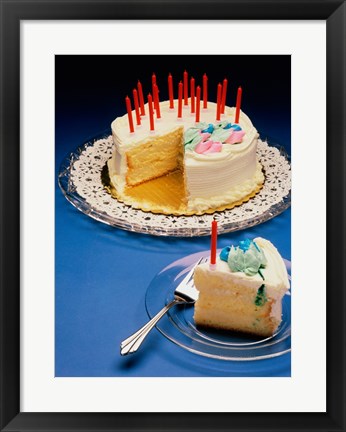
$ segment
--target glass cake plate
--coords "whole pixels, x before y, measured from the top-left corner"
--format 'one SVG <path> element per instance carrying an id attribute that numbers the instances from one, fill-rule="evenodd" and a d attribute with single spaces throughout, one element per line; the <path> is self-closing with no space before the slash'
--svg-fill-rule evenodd
<path id="1" fill-rule="evenodd" d="M 266 338 L 233 332 L 204 328 L 197 328 L 193 319 L 194 307 L 190 305 L 179 305 L 174 307 L 156 324 L 156 328 L 168 339 L 179 346 L 193 353 L 203 356 L 220 360 L 237 361 L 251 361 L 269 359 L 291 352 L 291 297 L 288 293 L 283 299 L 282 308 L 282 322 L 274 335 Z M 170 264 L 154 277 L 147 290 L 145 301 L 147 313 L 151 319 L 166 304 L 173 299 L 175 289 L 187 273 L 200 257 L 209 257 L 210 250 L 187 256 Z M 291 266 L 290 261 L 284 259 L 290 280 Z"/>
<path id="2" fill-rule="evenodd" d="M 259 140 L 257 154 L 264 171 L 265 179 L 263 188 L 251 200 L 231 209 L 210 214 L 187 216 L 179 216 L 156 214 L 137 209 L 123 203 L 112 197 L 104 187 L 101 177 L 102 172 L 113 151 L 113 142 L 110 130 L 107 130 L 79 146 L 62 161 L 59 171 L 58 178 L 59 187 L 66 198 L 71 204 L 86 215 L 100 222 L 126 230 L 159 236 L 166 236 L 189 237 L 210 235 L 211 225 L 214 215 L 217 215 L 219 234 L 245 229 L 264 222 L 280 214 L 291 205 L 291 183 L 290 160 L 283 147 L 272 142 L 263 141 Z"/>

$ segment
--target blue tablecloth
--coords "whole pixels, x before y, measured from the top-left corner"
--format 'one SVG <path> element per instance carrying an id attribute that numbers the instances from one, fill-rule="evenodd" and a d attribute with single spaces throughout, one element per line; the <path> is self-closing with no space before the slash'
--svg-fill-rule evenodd
<path id="1" fill-rule="evenodd" d="M 121 357 L 119 353 L 119 343 L 147 321 L 144 299 L 148 284 L 159 271 L 173 261 L 191 253 L 208 250 L 210 237 L 188 238 L 166 238 L 137 234 L 106 226 L 80 213 L 57 190 L 56 205 L 56 315 L 56 345 L 55 366 L 56 376 L 254 376 L 290 376 L 290 354 L 268 360 L 241 363 L 212 360 L 190 353 L 166 339 L 155 328 L 151 333 L 138 353 L 128 358 Z M 273 241 L 283 256 L 290 259 L 290 237 L 281 233 L 289 233 L 290 209 L 272 220 L 248 230 L 219 236 L 218 247 L 224 247 L 232 240 L 241 239 L 245 236 L 262 236 Z"/>
<path id="2" fill-rule="evenodd" d="M 171 342 L 155 329 L 149 335 L 138 353 L 128 357 L 120 357 L 119 343 L 145 323 L 148 319 L 145 307 L 145 295 L 148 285 L 158 272 L 172 262 L 192 253 L 208 250 L 210 245 L 210 237 L 178 238 L 153 236 L 125 231 L 96 221 L 76 209 L 64 198 L 56 179 L 55 225 L 55 376 L 60 377 L 136 377 L 255 376 L 291 376 L 291 355 L 287 354 L 268 360 L 241 362 L 215 360 L 193 354 Z M 86 97 L 81 86 L 76 94 L 73 90 L 83 76 L 76 74 L 75 80 L 68 89 L 65 84 L 74 72 L 73 67 L 57 69 L 57 77 L 66 72 L 63 84 L 57 86 L 56 125 L 56 174 L 64 157 L 90 137 L 109 127 L 111 121 L 117 114 L 105 97 L 95 105 L 90 103 L 90 91 Z M 219 249 L 245 237 L 260 236 L 271 240 L 284 258 L 291 259 L 291 213 L 289 209 L 273 219 L 246 230 L 220 235 L 218 241 Z M 286 112 L 280 111 L 282 94 L 267 92 L 278 101 L 269 100 L 272 121 L 268 122 L 268 110 L 258 110 L 248 104 L 248 112 L 256 121 L 256 125 L 259 130 L 266 128 L 262 136 L 273 136 L 290 151 L 290 126 L 289 103 L 285 105 Z M 92 93 L 95 101 L 100 94 L 108 94 L 110 83 L 105 79 L 105 90 Z M 251 90 L 255 96 L 256 86 Z"/>

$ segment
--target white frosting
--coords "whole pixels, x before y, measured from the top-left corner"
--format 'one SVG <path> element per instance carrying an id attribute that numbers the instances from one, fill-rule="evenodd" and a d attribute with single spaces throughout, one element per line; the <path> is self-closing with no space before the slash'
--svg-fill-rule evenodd
<path id="1" fill-rule="evenodd" d="M 264 178 L 256 156 L 258 133 L 247 116 L 241 111 L 239 123 L 245 133 L 242 143 L 231 145 L 222 145 L 222 152 L 203 155 L 190 150 L 186 150 L 184 159 L 188 205 L 188 210 L 195 210 L 202 211 L 211 207 L 215 207 L 239 200 L 253 191 L 263 182 Z M 146 143 L 154 137 L 158 137 L 179 128 L 187 129 L 195 125 L 195 115 L 190 114 L 190 107 L 184 107 L 182 120 L 177 118 L 177 100 L 175 100 L 175 109 L 169 109 L 169 101 L 160 102 L 161 120 L 155 120 L 155 132 L 150 132 L 148 104 L 145 105 L 146 116 L 141 117 L 141 126 L 135 126 L 135 133 L 129 133 L 128 118 L 127 114 L 114 120 L 111 125 L 115 149 L 114 154 L 108 164 L 111 180 L 118 191 L 123 191 L 126 185 L 125 177 L 127 169 L 125 153 L 135 146 Z M 216 104 L 208 101 L 208 110 L 201 109 L 200 122 L 216 123 Z M 235 115 L 235 107 L 226 107 L 221 119 L 234 123 Z M 133 115 L 135 120 L 135 111 Z"/>
<path id="2" fill-rule="evenodd" d="M 287 270 L 284 262 L 281 256 L 275 246 L 269 241 L 265 239 L 259 237 L 254 240 L 259 247 L 263 250 L 265 255 L 267 259 L 267 264 L 262 271 L 265 280 L 265 284 L 266 288 L 274 292 L 278 292 L 278 296 L 284 294 L 288 291 L 290 286 L 288 278 Z M 275 297 L 274 293 L 271 297 Z"/>
<path id="3" fill-rule="evenodd" d="M 220 207 L 226 204 L 238 201 L 248 195 L 257 188 L 258 185 L 262 184 L 264 180 L 264 176 L 262 172 L 262 166 L 257 162 L 255 162 L 255 175 L 250 176 L 240 183 L 235 182 L 237 167 L 232 164 L 229 166 L 228 173 L 226 170 L 226 176 L 229 172 L 229 180 L 227 188 L 222 188 L 219 183 L 218 188 L 213 177 L 220 178 L 214 173 L 210 172 L 209 175 L 201 178 L 212 177 L 211 186 L 203 190 L 202 186 L 196 182 L 194 189 L 189 183 L 190 198 L 187 206 L 189 210 L 202 211 L 211 207 L 211 202 L 214 208 Z M 205 192 L 209 190 L 209 194 Z M 202 177 L 200 175 L 197 179 Z"/>

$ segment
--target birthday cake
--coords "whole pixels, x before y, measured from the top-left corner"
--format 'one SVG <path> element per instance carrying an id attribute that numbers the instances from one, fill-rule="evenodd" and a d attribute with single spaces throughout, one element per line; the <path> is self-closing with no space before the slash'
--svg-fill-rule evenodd
<path id="1" fill-rule="evenodd" d="M 141 87 L 134 91 L 134 110 L 132 110 L 130 99 L 126 97 L 127 114 L 114 120 L 111 126 L 114 145 L 114 152 L 108 164 L 110 182 L 118 199 L 137 208 L 167 214 L 202 214 L 207 211 L 228 208 L 246 201 L 260 190 L 264 181 L 264 175 L 256 154 L 258 133 L 248 116 L 240 110 L 239 89 L 237 107 L 225 106 L 226 88 L 218 84 L 218 99 L 216 103 L 200 99 L 201 89 L 197 86 L 196 93 L 191 81 L 189 98 L 185 89 L 183 99 L 183 83 L 179 84 L 179 99 L 173 99 L 171 86 L 169 100 L 160 102 L 158 98 L 158 86 L 153 82 L 153 99 L 150 93 L 145 105 Z"/>
<path id="2" fill-rule="evenodd" d="M 282 258 L 275 246 L 269 241 L 262 238 L 240 241 L 238 246 L 233 246 L 224 248 L 214 264 L 206 263 L 196 267 L 194 275 L 194 282 L 199 294 L 198 300 L 195 304 L 194 319 L 197 325 L 242 332 L 263 336 L 270 336 L 275 333 L 282 320 L 282 299 L 289 289 L 289 282 L 286 267 Z"/>

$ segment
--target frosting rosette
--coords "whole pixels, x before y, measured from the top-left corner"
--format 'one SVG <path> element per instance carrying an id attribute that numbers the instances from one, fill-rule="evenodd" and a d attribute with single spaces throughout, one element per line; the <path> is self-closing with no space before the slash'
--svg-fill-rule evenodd
<path id="1" fill-rule="evenodd" d="M 223 121 L 216 124 L 202 122 L 196 123 L 196 125 L 186 130 L 184 136 L 184 140 L 185 150 L 189 150 L 194 151 L 199 154 L 205 154 L 221 152 L 223 145 L 241 143 L 245 133 L 238 124 L 233 124 L 227 121 Z"/>
<path id="2" fill-rule="evenodd" d="M 267 262 L 266 258 L 262 250 L 254 241 L 247 239 L 248 240 L 240 241 L 238 246 L 234 247 L 234 246 L 223 248 L 220 254 L 220 259 L 227 262 L 232 272 L 242 272 L 249 276 L 253 276 L 259 272 L 261 275 L 260 269 L 265 267 Z"/>

